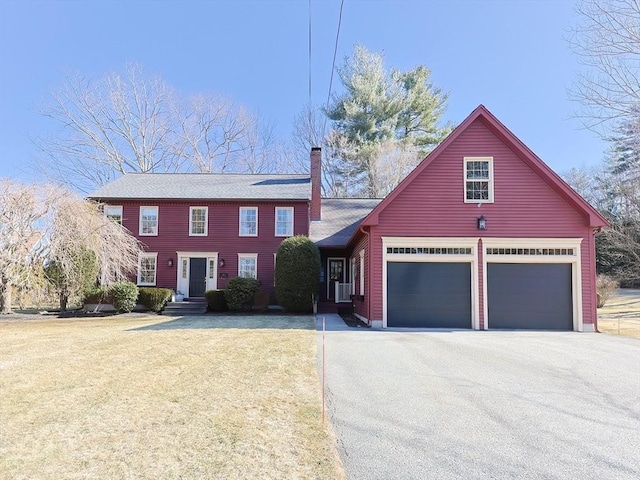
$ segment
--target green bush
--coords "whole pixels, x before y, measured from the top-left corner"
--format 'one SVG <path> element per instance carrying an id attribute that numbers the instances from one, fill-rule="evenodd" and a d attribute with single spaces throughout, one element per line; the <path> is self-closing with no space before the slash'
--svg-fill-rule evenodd
<path id="1" fill-rule="evenodd" d="M 112 301 L 114 308 L 119 312 L 131 312 L 136 305 L 138 294 L 138 288 L 133 282 L 118 282 L 113 284 L 109 288 L 109 293 L 113 300 Z"/>
<path id="2" fill-rule="evenodd" d="M 110 295 L 109 288 L 101 286 L 93 286 L 95 287 L 86 288 L 83 292 L 83 304 L 91 304 L 112 303 L 112 299 Z"/>
<path id="3" fill-rule="evenodd" d="M 319 281 L 321 265 L 320 254 L 317 246 L 307 236 L 295 236 L 284 240 L 278 249 L 276 260 L 275 274 L 276 296 L 280 305 L 287 311 L 305 313 L 311 312 L 313 307 L 312 296 L 317 294 L 319 287 Z"/>
<path id="4" fill-rule="evenodd" d="M 138 303 L 142 304 L 146 309 L 156 312 L 160 312 L 171 298 L 172 293 L 171 289 L 151 287 L 140 287 L 139 290 Z"/>
<path id="5" fill-rule="evenodd" d="M 221 312 L 228 310 L 227 305 L 225 298 L 225 291 L 220 289 L 221 290 L 209 290 L 205 292 L 205 296 L 207 300 L 208 307 L 208 311 Z"/>
<path id="6" fill-rule="evenodd" d="M 230 310 L 250 310 L 253 304 L 255 293 L 259 291 L 260 285 L 258 279 L 237 277 L 228 282 L 224 295 L 227 305 Z"/>

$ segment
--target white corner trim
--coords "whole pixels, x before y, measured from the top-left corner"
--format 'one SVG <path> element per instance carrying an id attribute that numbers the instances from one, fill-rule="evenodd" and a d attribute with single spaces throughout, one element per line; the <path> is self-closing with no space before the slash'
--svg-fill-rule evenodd
<path id="1" fill-rule="evenodd" d="M 365 317 L 361 315 L 354 312 L 353 315 L 357 318 L 363 322 L 367 324 L 369 324 L 369 320 Z"/>

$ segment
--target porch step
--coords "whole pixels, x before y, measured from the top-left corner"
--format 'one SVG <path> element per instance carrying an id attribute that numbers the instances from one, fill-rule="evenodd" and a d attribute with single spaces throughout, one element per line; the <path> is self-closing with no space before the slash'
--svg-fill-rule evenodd
<path id="1" fill-rule="evenodd" d="M 207 304 L 205 300 L 195 299 L 190 299 L 180 302 L 168 302 L 162 312 L 162 315 L 180 316 L 193 315 L 201 315 L 207 312 Z"/>

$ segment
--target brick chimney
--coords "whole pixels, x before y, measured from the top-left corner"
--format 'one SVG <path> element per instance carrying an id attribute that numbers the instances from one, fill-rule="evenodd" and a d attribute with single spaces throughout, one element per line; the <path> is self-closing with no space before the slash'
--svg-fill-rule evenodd
<path id="1" fill-rule="evenodd" d="M 316 221 L 321 220 L 321 183 L 322 179 L 321 170 L 321 147 L 312 147 L 310 155 L 310 161 L 311 165 L 310 169 L 311 185 L 311 194 L 310 217 L 311 221 Z"/>

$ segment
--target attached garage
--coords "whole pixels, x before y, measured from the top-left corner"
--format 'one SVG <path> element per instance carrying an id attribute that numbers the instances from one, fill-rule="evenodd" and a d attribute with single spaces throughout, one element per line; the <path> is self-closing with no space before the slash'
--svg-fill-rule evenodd
<path id="1" fill-rule="evenodd" d="M 387 266 L 387 293 L 388 297 L 387 310 L 387 326 L 392 327 L 453 328 L 472 328 L 471 289 L 471 263 L 389 262 Z"/>
<path id="2" fill-rule="evenodd" d="M 488 316 L 488 325 L 490 329 L 536 329 L 573 331 L 572 272 L 572 264 L 488 263 L 487 268 Z"/>
<path id="3" fill-rule="evenodd" d="M 479 328 L 477 251 L 479 239 L 464 237 L 449 238 L 411 237 L 383 237 L 383 328 L 394 327 L 464 329 Z"/>

